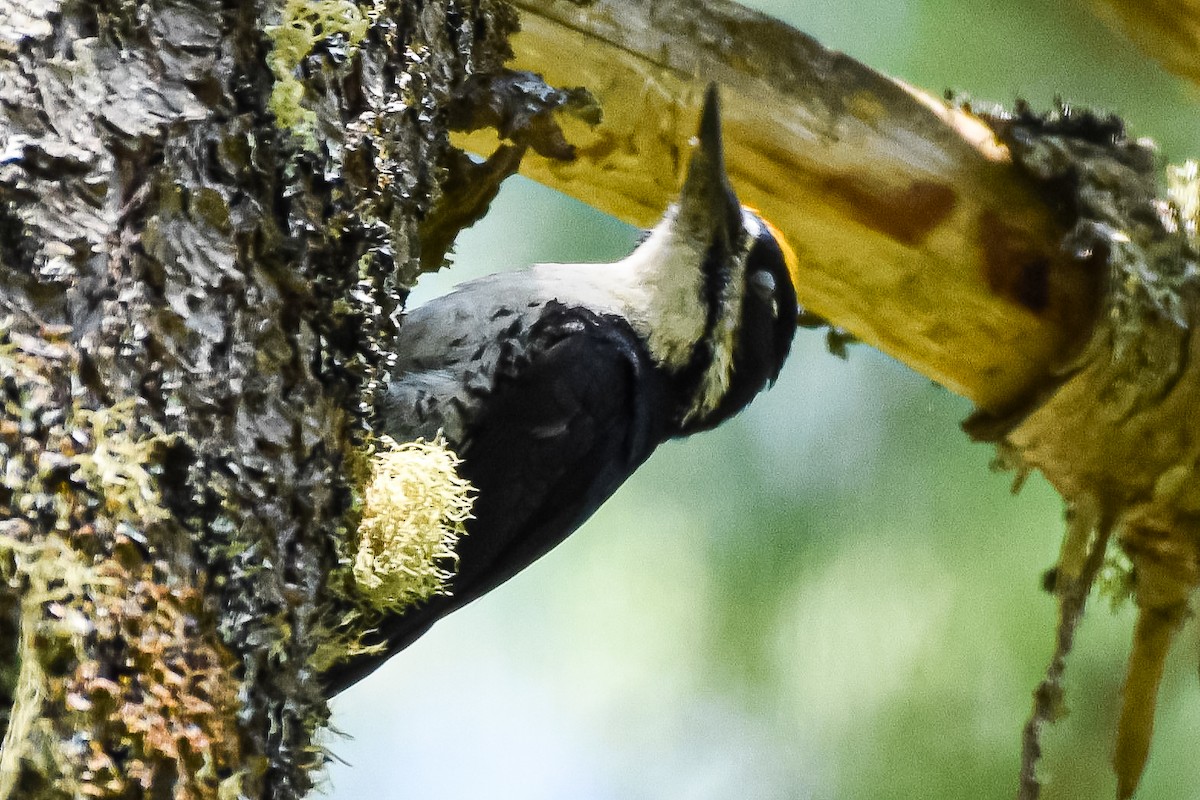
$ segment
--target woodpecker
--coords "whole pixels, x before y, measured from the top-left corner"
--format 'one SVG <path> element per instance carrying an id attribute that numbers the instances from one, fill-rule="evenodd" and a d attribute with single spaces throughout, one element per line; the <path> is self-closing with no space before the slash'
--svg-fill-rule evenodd
<path id="1" fill-rule="evenodd" d="M 666 440 L 713 428 L 742 409 L 779 376 L 797 326 L 796 260 L 777 233 L 757 213 L 740 205 L 725 174 L 717 92 L 708 88 L 697 139 L 679 199 L 627 258 L 612 264 L 546 264 L 474 280 L 407 313 L 396 341 L 397 360 L 376 408 L 380 430 L 400 442 L 442 434 L 462 459 L 459 471 L 477 490 L 473 514 L 458 545 L 458 564 L 449 592 L 385 620 L 368 643 L 380 645 L 378 652 L 335 666 L 324 678 L 332 694 L 356 682 L 427 631 L 434 622 L 505 582 L 573 533 Z"/>

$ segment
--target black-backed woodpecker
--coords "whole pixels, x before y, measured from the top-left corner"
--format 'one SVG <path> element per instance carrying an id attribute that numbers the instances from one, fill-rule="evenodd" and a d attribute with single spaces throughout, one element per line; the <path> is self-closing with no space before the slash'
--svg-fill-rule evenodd
<path id="1" fill-rule="evenodd" d="M 447 593 L 386 619 L 368 643 L 382 645 L 379 651 L 336 666 L 324 677 L 332 694 L 356 682 L 427 631 L 434 622 L 505 582 L 573 533 L 665 440 L 711 429 L 743 408 L 777 377 L 790 348 L 797 321 L 796 260 L 771 227 L 754 212 L 740 205 L 726 177 L 716 88 L 709 87 L 699 132 L 680 197 L 631 255 L 613 264 L 539 265 L 525 272 L 497 274 L 465 283 L 451 293 L 408 312 L 396 341 L 397 360 L 377 407 L 379 429 L 399 442 L 442 434 L 462 459 L 459 471 L 477 490 L 473 514 L 458 545 L 457 571 Z"/>

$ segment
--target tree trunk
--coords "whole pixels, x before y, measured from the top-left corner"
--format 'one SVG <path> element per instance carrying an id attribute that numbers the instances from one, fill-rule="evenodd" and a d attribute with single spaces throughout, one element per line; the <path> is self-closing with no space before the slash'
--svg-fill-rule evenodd
<path id="1" fill-rule="evenodd" d="M 399 302 L 419 270 L 418 231 L 449 173 L 448 110 L 469 77 L 501 68 L 514 18 L 495 0 L 224 2 L 217 0 L 139 3 L 0 0 L 0 499 L 0 566 L 7 586 L 0 603 L 0 684 L 7 727 L 0 764 L 0 798 L 301 797 L 324 756 L 312 737 L 329 715 L 313 662 L 330 638 L 347 525 L 353 525 L 350 469 L 373 379 L 397 323 Z"/>

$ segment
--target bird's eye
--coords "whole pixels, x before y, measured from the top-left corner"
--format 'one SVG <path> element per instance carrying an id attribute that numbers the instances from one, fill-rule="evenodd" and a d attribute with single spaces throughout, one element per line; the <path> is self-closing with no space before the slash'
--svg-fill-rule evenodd
<path id="1" fill-rule="evenodd" d="M 776 282 L 772 273 L 767 270 L 756 270 L 749 276 L 749 285 L 752 291 L 769 307 L 772 317 L 778 317 L 778 306 L 775 296 Z"/>
<path id="2" fill-rule="evenodd" d="M 751 287 L 755 293 L 765 300 L 772 300 L 776 289 L 776 284 L 774 276 L 768 270 L 757 270 L 751 274 L 749 282 Z"/>

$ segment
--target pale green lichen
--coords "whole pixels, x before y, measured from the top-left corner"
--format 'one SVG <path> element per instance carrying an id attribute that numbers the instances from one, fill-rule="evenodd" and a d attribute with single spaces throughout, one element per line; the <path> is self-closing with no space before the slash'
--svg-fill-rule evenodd
<path id="1" fill-rule="evenodd" d="M 24 772 L 53 777 L 58 797 L 129 796 L 170 774 L 178 796 L 215 799 L 232 790 L 246 764 L 235 725 L 240 703 L 232 656 L 221 645 L 194 632 L 203 596 L 190 587 L 169 587 L 156 580 L 155 566 L 89 556 L 55 533 L 38 538 L 23 520 L 11 520 L 0 528 L 0 577 L 8 590 L 19 595 L 20 666 L 9 727 L 0 754 L 0 800 L 18 797 Z M 118 662 L 107 660 L 110 653 L 120 653 Z M 69 731 L 86 732 L 71 739 Z"/>
<path id="2" fill-rule="evenodd" d="M 1100 596 L 1108 599 L 1111 609 L 1116 612 L 1122 609 L 1135 595 L 1136 584 L 1133 564 L 1128 555 L 1118 548 L 1111 548 L 1107 551 L 1105 559 L 1096 580 L 1097 591 Z"/>
<path id="3" fill-rule="evenodd" d="M 344 39 L 347 56 L 351 55 L 366 36 L 370 23 L 355 3 L 348 0 L 285 0 L 280 25 L 269 26 L 264 30 L 274 45 L 266 60 L 276 79 L 268 104 L 280 126 L 290 131 L 310 150 L 316 150 L 315 127 L 317 118 L 315 112 L 304 105 L 305 86 L 298 73 L 301 64 L 320 42 Z"/>
<path id="4" fill-rule="evenodd" d="M 471 514 L 474 489 L 456 471 L 460 461 L 440 436 L 429 442 L 421 440 L 400 445 L 384 436 L 372 458 L 371 475 L 363 493 L 361 515 L 352 571 L 357 589 L 371 609 L 397 611 L 446 591 L 456 563 L 455 547 Z"/>
<path id="5" fill-rule="evenodd" d="M 115 520 L 140 528 L 169 519 L 171 515 L 162 504 L 154 477 L 144 465 L 153 464 L 155 450 L 164 444 L 167 437 L 135 434 L 136 401 L 131 398 L 99 410 L 78 409 L 75 413 L 75 420 L 92 445 L 92 449 L 75 455 L 71 460 L 75 468 L 72 477 L 92 490 L 104 502 L 106 515 Z"/>
<path id="6" fill-rule="evenodd" d="M 1187 236 L 1193 240 L 1197 237 L 1198 222 L 1200 218 L 1200 164 L 1194 160 L 1189 160 L 1179 165 L 1168 165 L 1167 170 L 1167 183 L 1168 197 L 1178 210 L 1183 229 Z"/>
<path id="7" fill-rule="evenodd" d="M 54 788 L 38 794 L 57 797 L 130 796 L 162 779 L 191 791 L 188 797 L 211 798 L 245 765 L 236 723 L 241 709 L 233 658 L 215 638 L 197 633 L 197 622 L 206 614 L 200 589 L 165 580 L 160 562 L 148 555 L 149 529 L 172 525 L 158 482 L 164 451 L 177 437 L 164 434 L 133 397 L 93 410 L 55 394 L 64 372 L 73 366 L 68 350 L 54 341 L 0 330 L 0 381 L 10 389 L 0 417 L 0 599 L 9 646 L 3 666 L 4 692 L 12 697 L 5 740 L 0 749 L 0 800 L 29 796 L 29 782 L 41 780 Z"/>
<path id="8" fill-rule="evenodd" d="M 0 751 L 0 799 L 13 798 L 22 763 L 40 743 L 54 739 L 50 723 L 41 712 L 44 698 L 51 692 L 37 648 L 66 637 L 79 655 L 84 651 L 84 637 L 91 632 L 91 624 L 70 605 L 70 599 L 98 591 L 117 591 L 121 587 L 117 578 L 103 575 L 85 563 L 80 555 L 64 540 L 52 534 L 37 542 L 26 541 L 18 532 L 24 527 L 19 520 L 10 520 L 0 530 L 0 575 L 11 590 L 19 591 L 21 596 L 19 653 L 21 667 L 14 694 L 11 717 Z M 48 617 L 43 611 L 49 604 L 56 604 L 61 621 Z M 57 772 L 68 777 L 75 772 L 64 760 Z"/>

